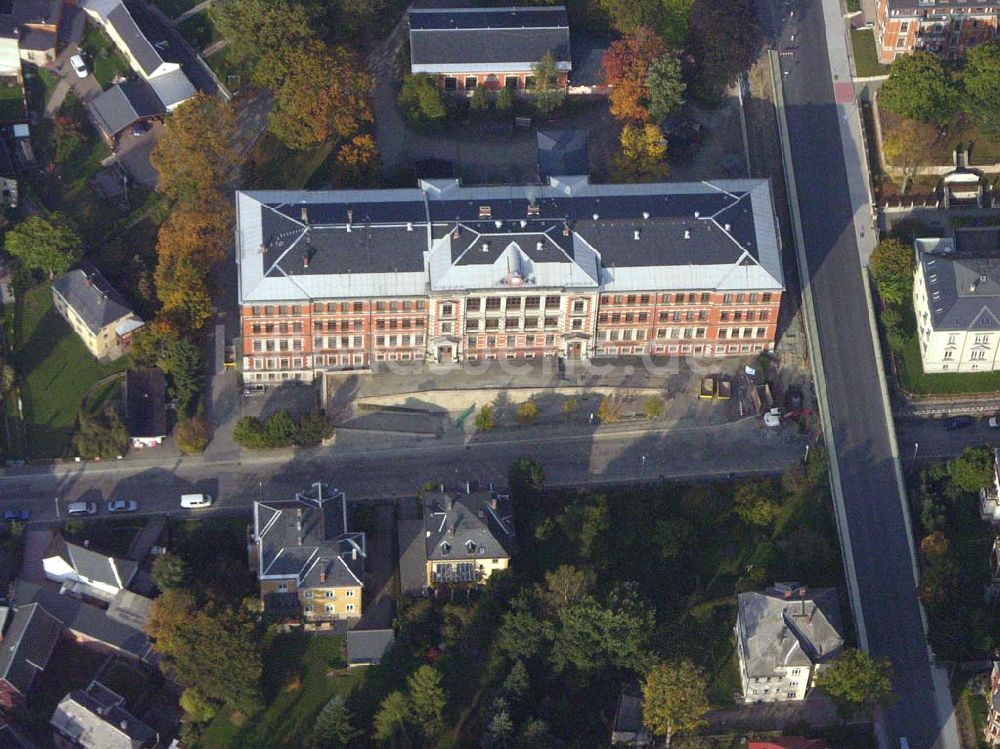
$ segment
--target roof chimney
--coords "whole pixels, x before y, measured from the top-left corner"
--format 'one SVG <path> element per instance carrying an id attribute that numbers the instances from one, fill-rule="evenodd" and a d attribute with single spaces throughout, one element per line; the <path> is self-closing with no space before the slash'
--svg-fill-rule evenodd
<path id="1" fill-rule="evenodd" d="M 494 221 L 494 226 L 498 229 L 502 228 L 503 223 L 502 220 L 498 219 Z"/>
<path id="2" fill-rule="evenodd" d="M 452 232 L 452 239 L 459 239 L 461 235 L 460 227 L 457 224 L 456 226 Z"/>
<path id="3" fill-rule="evenodd" d="M 303 544 L 303 538 L 302 536 L 298 536 L 297 539 L 297 544 L 298 546 L 302 546 Z"/>
<path id="4" fill-rule="evenodd" d="M 520 225 L 522 229 L 527 227 L 527 223 L 528 223 L 525 219 L 521 219 L 520 221 Z"/>
<path id="5" fill-rule="evenodd" d="M 307 270 L 310 266 L 310 252 L 306 251 L 302 257 L 303 268 Z"/>
<path id="6" fill-rule="evenodd" d="M 353 209 L 349 208 L 347 210 L 347 225 L 351 225 L 353 221 Z"/>
<path id="7" fill-rule="evenodd" d="M 570 236 L 570 228 L 568 224 L 569 223 L 564 223 L 563 226 L 562 232 L 563 236 Z"/>
<path id="8" fill-rule="evenodd" d="M 467 480 L 464 484 L 464 488 L 465 492 L 467 495 L 471 494 L 471 482 Z"/>
<path id="9" fill-rule="evenodd" d="M 536 250 L 541 252 L 544 248 L 544 244 L 542 241 L 538 241 L 537 243 L 536 241 Z"/>
<path id="10" fill-rule="evenodd" d="M 700 216 L 700 212 L 696 210 L 693 215 L 694 215 L 695 218 L 699 218 Z"/>
<path id="11" fill-rule="evenodd" d="M 650 217 L 650 213 L 647 211 L 643 211 L 642 216 L 644 220 L 648 220 Z"/>
<path id="12" fill-rule="evenodd" d="M 91 288 L 93 285 L 93 281 L 91 276 L 86 276 L 85 280 L 85 284 L 87 288 Z"/>
<path id="13" fill-rule="evenodd" d="M 498 500 L 496 495 L 492 495 L 489 500 L 490 507 L 495 510 L 497 509 L 498 505 Z"/>
<path id="14" fill-rule="evenodd" d="M 636 242 L 640 239 L 640 234 L 641 234 L 639 229 L 635 229 L 633 233 L 633 237 Z"/>
<path id="15" fill-rule="evenodd" d="M 691 235 L 690 230 L 685 228 L 684 233 L 684 239 L 690 239 Z"/>
<path id="16" fill-rule="evenodd" d="M 325 583 L 327 579 L 327 573 L 325 567 L 321 567 L 319 574 L 319 583 Z M 322 565 L 322 560 L 321 563 Z"/>
<path id="17" fill-rule="evenodd" d="M 483 242 L 482 245 L 482 252 L 488 252 L 490 248 L 490 246 L 489 242 Z"/>
<path id="18" fill-rule="evenodd" d="M 352 546 L 351 556 L 353 561 L 356 561 L 358 557 L 358 550 L 356 546 Z"/>
<path id="19" fill-rule="evenodd" d="M 723 228 L 724 228 L 725 231 L 730 231 L 731 227 L 732 226 L 728 223 L 725 223 Z"/>
<path id="20" fill-rule="evenodd" d="M 302 205 L 300 209 L 300 214 L 301 222 L 305 224 L 309 224 L 308 206 Z"/>
<path id="21" fill-rule="evenodd" d="M 595 212 L 592 216 L 593 220 L 595 221 L 599 220 L 599 214 Z"/>
<path id="22" fill-rule="evenodd" d="M 412 222 L 407 222 L 406 227 L 407 231 L 410 232 L 414 231 L 414 226 Z"/>

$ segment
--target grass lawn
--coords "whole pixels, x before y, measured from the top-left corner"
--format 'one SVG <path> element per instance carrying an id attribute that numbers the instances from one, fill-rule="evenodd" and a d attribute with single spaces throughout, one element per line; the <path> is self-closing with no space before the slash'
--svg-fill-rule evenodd
<path id="1" fill-rule="evenodd" d="M 971 152 L 970 165 L 1000 163 L 1000 143 L 987 139 L 972 122 L 966 119 L 964 115 L 960 115 L 957 119 L 948 125 L 945 133 L 940 136 L 935 125 L 923 123 L 916 123 L 922 134 L 921 142 L 927 143 L 924 152 L 926 156 L 924 163 L 931 165 L 952 165 L 954 149 L 961 143 L 967 147 L 971 144 Z M 887 138 L 894 128 L 898 127 L 902 119 L 884 108 L 878 107 L 883 139 Z"/>
<path id="2" fill-rule="evenodd" d="M 118 51 L 113 42 L 103 29 L 88 20 L 85 34 L 80 46 L 85 54 L 88 65 L 97 81 L 103 89 L 107 89 L 116 75 L 127 75 L 131 69 L 127 61 Z"/>
<path id="3" fill-rule="evenodd" d="M 190 17 L 177 26 L 183 37 L 198 51 L 221 39 L 221 37 L 207 12 L 201 12 Z"/>
<path id="4" fill-rule="evenodd" d="M 204 59 L 226 87 L 235 92 L 249 83 L 249 71 L 235 61 L 235 54 L 232 46 L 225 46 Z"/>
<path id="5" fill-rule="evenodd" d="M 912 394 L 950 395 L 955 394 L 1000 392 L 1000 372 L 962 373 L 947 373 L 925 374 L 922 365 L 917 337 L 913 337 L 902 351 L 894 355 L 897 369 L 897 375 L 900 386 Z"/>
<path id="6" fill-rule="evenodd" d="M 197 2 L 197 0 L 154 0 L 154 4 L 158 7 L 170 18 L 175 18 L 193 7 Z"/>
<path id="7" fill-rule="evenodd" d="M 24 89 L 20 85 L 14 84 L 12 85 L 0 85 L 0 121 L 6 122 L 15 121 L 23 121 L 27 114 Z"/>
<path id="8" fill-rule="evenodd" d="M 243 167 L 243 180 L 248 189 L 297 189 L 328 180 L 330 175 L 322 173 L 322 168 L 330 156 L 333 146 L 333 141 L 326 142 L 312 149 L 301 151 L 289 149 L 283 146 L 274 135 L 266 131 L 251 150 Z"/>
<path id="9" fill-rule="evenodd" d="M 872 29 L 852 29 L 851 38 L 857 77 L 868 77 L 888 74 L 890 66 L 879 64 L 874 36 Z"/>
<path id="10" fill-rule="evenodd" d="M 210 724 L 202 738 L 202 749 L 225 749 L 229 747 L 245 749 L 298 749 L 306 745 L 316 717 L 323 706 L 335 694 L 345 696 L 361 678 L 363 669 L 347 670 L 341 658 L 342 637 L 289 634 L 274 636 L 267 646 L 264 657 L 264 685 L 267 707 L 261 714 L 241 727 L 235 725 L 224 715 L 220 715 Z"/>
<path id="11" fill-rule="evenodd" d="M 128 367 L 128 357 L 122 357 L 108 365 L 99 364 L 89 353 L 84 345 L 53 307 L 49 284 L 43 284 L 28 291 L 19 298 L 20 314 L 15 317 L 13 345 L 14 349 L 14 364 L 20 376 L 29 457 L 42 458 L 64 457 L 70 453 L 70 442 L 76 418 L 83 396 L 98 379 Z"/>

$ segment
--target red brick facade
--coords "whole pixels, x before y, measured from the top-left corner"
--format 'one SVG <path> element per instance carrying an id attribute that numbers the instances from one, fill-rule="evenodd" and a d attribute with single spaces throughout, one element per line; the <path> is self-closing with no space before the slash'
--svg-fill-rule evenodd
<path id="1" fill-rule="evenodd" d="M 370 368 L 376 362 L 429 360 L 442 362 L 502 359 L 583 358 L 624 355 L 681 356 L 731 356 L 763 351 L 774 345 L 781 292 L 664 292 L 606 293 L 533 289 L 516 292 L 473 291 L 432 298 L 344 300 L 297 304 L 243 306 L 242 313 L 244 372 L 248 381 L 310 378 L 318 371 Z"/>
<path id="2" fill-rule="evenodd" d="M 531 93 L 535 86 L 535 76 L 531 70 L 524 71 L 488 73 L 458 73 L 436 76 L 437 86 L 449 92 L 464 92 L 470 95 L 477 86 L 482 86 L 490 91 L 498 91 L 505 86 L 519 93 Z M 568 73 L 560 73 L 558 79 L 559 86 L 565 88 L 568 84 Z"/>
<path id="3" fill-rule="evenodd" d="M 955 58 L 977 44 L 994 39 L 997 35 L 1000 6 L 987 4 L 978 6 L 964 5 L 954 7 L 940 2 L 929 7 L 913 8 L 894 8 L 891 0 L 878 0 L 875 36 L 880 62 L 889 63 L 899 55 L 919 50 L 925 50 L 949 58 Z"/>
<path id="4" fill-rule="evenodd" d="M 991 687 L 989 697 L 989 705 L 985 728 L 985 738 L 988 743 L 994 745 L 1000 744 L 1000 700 L 1000 662 L 994 662 L 991 674 Z"/>

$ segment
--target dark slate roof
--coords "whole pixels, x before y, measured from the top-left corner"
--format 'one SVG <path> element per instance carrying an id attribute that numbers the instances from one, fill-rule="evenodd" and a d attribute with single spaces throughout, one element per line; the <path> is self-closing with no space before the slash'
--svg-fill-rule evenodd
<path id="1" fill-rule="evenodd" d="M 18 41 L 18 45 L 20 49 L 30 50 L 42 52 L 55 49 L 57 41 L 57 32 L 33 28 L 25 28 L 22 33 Z"/>
<path id="2" fill-rule="evenodd" d="M 108 14 L 108 21 L 113 27 L 119 36 L 125 43 L 132 55 L 146 75 L 152 74 L 164 61 L 139 28 L 124 4 L 120 4 Z"/>
<path id="3" fill-rule="evenodd" d="M 132 313 L 124 299 L 94 266 L 87 262 L 82 262 L 78 267 L 59 277 L 53 283 L 53 287 L 79 315 L 90 330 L 96 334 L 106 326 Z"/>
<path id="4" fill-rule="evenodd" d="M 29 24 L 54 25 L 59 21 L 62 9 L 62 4 L 60 0 L 13 0 L 12 6 L 13 10 L 12 14 L 17 25 Z"/>
<path id="5" fill-rule="evenodd" d="M 346 639 L 348 665 L 377 665 L 394 641 L 394 633 L 393 629 L 359 630 L 355 629 L 347 632 Z"/>
<path id="6" fill-rule="evenodd" d="M 166 110 L 149 84 L 141 80 L 129 80 L 111 87 L 94 99 L 90 104 L 100 120 L 101 126 L 107 135 L 113 137 L 140 119 L 162 115 Z"/>
<path id="7" fill-rule="evenodd" d="M 346 498 L 342 492 L 331 490 L 324 484 L 315 483 L 309 492 L 298 493 L 294 500 L 255 502 L 254 511 L 255 535 L 258 546 L 258 574 L 261 579 L 296 578 L 300 587 L 336 587 L 362 584 L 365 549 L 365 533 L 349 532 L 347 525 Z"/>
<path id="8" fill-rule="evenodd" d="M 469 494 L 442 492 L 426 493 L 424 500 L 424 519 L 426 556 L 428 560 L 468 560 L 486 558 L 509 558 L 512 552 L 514 529 L 510 496 L 493 491 L 476 491 Z"/>
<path id="9" fill-rule="evenodd" d="M 125 385 L 126 419 L 131 437 L 160 437 L 166 435 L 166 385 L 163 371 L 156 367 L 138 370 L 127 369 Z"/>
<path id="10" fill-rule="evenodd" d="M 0 719 L 0 749 L 37 749 L 37 745 L 30 741 L 18 732 L 10 725 Z"/>
<path id="11" fill-rule="evenodd" d="M 415 10 L 410 12 L 411 64 L 416 65 L 447 65 L 505 63 L 535 63 L 550 51 L 560 62 L 569 62 L 571 58 L 569 29 L 565 9 L 561 7 L 536 8 L 458 9 Z"/>
<path id="12" fill-rule="evenodd" d="M 0 646 L 0 677 L 25 696 L 37 675 L 45 669 L 62 632 L 62 623 L 42 606 L 36 603 L 29 603 L 18 608 Z"/>
<path id="13" fill-rule="evenodd" d="M 604 84 L 606 80 L 603 64 L 603 57 L 611 43 L 611 38 L 604 35 L 591 34 L 584 32 L 574 32 L 571 39 L 572 71 L 570 75 L 570 86 L 597 85 Z"/>
<path id="14" fill-rule="evenodd" d="M 1000 327 L 1000 230 L 995 229 L 956 231 L 954 244 L 942 243 L 943 250 L 923 252 L 920 248 L 922 240 L 918 240 L 917 260 L 921 265 L 932 325 L 936 331 L 957 331 L 994 330 Z"/>
<path id="15" fill-rule="evenodd" d="M 398 523 L 398 544 L 400 556 L 399 563 L 401 592 L 405 595 L 413 595 L 422 593 L 427 586 L 425 530 L 423 519 L 400 519 Z"/>
<path id="16" fill-rule="evenodd" d="M 540 179 L 545 180 L 550 176 L 583 175 L 589 174 L 586 133 L 578 129 L 567 129 L 565 130 L 541 130 L 537 132 L 537 147 Z"/>
<path id="17" fill-rule="evenodd" d="M 56 591 L 22 580 L 17 580 L 14 584 L 12 599 L 16 605 L 24 605 L 33 602 L 41 603 L 47 611 L 60 620 L 65 628 L 84 637 L 101 642 L 114 649 L 141 659 L 146 658 L 151 648 L 149 640 L 143 632 L 109 617 L 105 610 L 92 606 L 72 597 L 61 595 Z"/>
<path id="18" fill-rule="evenodd" d="M 115 558 L 98 552 L 82 545 L 68 542 L 57 532 L 45 553 L 44 558 L 60 557 L 76 571 L 78 575 L 89 580 L 124 589 L 131 581 L 138 569 L 138 563 L 132 560 Z"/>

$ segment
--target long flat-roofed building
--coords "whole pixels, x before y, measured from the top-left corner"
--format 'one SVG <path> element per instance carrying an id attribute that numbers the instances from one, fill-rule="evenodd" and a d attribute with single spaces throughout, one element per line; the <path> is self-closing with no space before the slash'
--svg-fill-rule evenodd
<path id="1" fill-rule="evenodd" d="M 690 355 L 714 357 L 758 352 L 772 348 L 783 284 L 779 242 L 769 183 L 765 180 L 595 186 L 585 177 L 552 177 L 546 185 L 465 187 L 456 180 L 423 180 L 413 189 L 338 191 L 258 191 L 237 193 L 239 300 L 241 305 L 244 377 L 249 381 L 309 379 L 326 370 L 367 368 L 380 361 L 563 358 L 628 355 Z"/>

